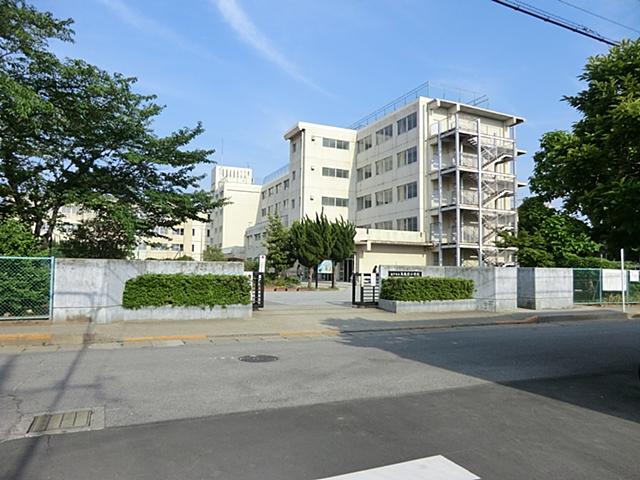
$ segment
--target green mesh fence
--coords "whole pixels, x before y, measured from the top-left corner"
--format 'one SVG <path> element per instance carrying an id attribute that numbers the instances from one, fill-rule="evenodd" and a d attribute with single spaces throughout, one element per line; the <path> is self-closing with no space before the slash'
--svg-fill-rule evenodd
<path id="1" fill-rule="evenodd" d="M 45 319 L 50 317 L 52 304 L 52 291 L 54 268 L 54 259 L 46 257 L 0 257 L 0 320 L 33 319 Z"/>
<path id="2" fill-rule="evenodd" d="M 574 287 L 573 296 L 575 304 L 618 304 L 622 303 L 622 293 L 620 289 L 621 280 L 616 290 L 607 290 L 606 282 L 603 282 L 603 269 L 573 269 L 573 273 Z M 625 271 L 626 281 L 625 288 L 625 303 L 640 303 L 640 279 L 637 273 L 630 271 Z M 615 270 L 613 274 L 615 277 Z"/>

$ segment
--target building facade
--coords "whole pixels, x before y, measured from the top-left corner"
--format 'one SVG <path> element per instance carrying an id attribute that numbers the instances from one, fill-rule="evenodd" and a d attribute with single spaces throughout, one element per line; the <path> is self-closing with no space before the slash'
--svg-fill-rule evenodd
<path id="1" fill-rule="evenodd" d="M 286 132 L 284 137 L 289 143 L 289 163 L 266 178 L 261 190 L 255 224 L 245 232 L 246 256 L 255 257 L 264 251 L 264 235 L 269 215 L 278 214 L 287 226 L 294 221 L 324 211 L 329 219 L 347 218 L 357 226 L 355 269 L 368 272 L 377 264 L 406 264 L 466 266 L 489 265 L 501 266 L 513 264 L 515 251 L 498 247 L 497 232 L 517 230 L 516 192 L 519 185 L 516 176 L 516 157 L 523 153 L 516 145 L 516 126 L 523 122 L 522 118 L 463 103 L 425 97 L 418 97 L 385 114 L 370 118 L 353 128 L 344 128 L 301 122 Z"/>

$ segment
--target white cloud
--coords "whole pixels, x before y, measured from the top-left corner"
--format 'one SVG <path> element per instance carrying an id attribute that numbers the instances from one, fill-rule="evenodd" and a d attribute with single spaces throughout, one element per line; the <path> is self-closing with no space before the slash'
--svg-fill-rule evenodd
<path id="1" fill-rule="evenodd" d="M 242 40 L 261 54 L 265 58 L 277 66 L 288 75 L 298 81 L 326 95 L 330 95 L 327 91 L 310 79 L 302 74 L 296 65 L 290 62 L 254 24 L 236 0 L 217 0 L 217 7 L 225 20 L 240 37 Z"/>
<path id="2" fill-rule="evenodd" d="M 186 38 L 175 31 L 151 18 L 139 13 L 132 9 L 121 0 L 97 0 L 102 4 L 111 10 L 124 22 L 136 29 L 149 34 L 162 38 L 184 50 L 201 57 L 210 60 L 216 58 L 213 54 L 202 47 L 190 41 Z"/>

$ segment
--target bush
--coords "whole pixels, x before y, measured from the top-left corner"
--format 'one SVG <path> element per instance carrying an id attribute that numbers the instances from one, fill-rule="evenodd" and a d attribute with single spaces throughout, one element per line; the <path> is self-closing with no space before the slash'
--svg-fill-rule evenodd
<path id="1" fill-rule="evenodd" d="M 598 257 L 582 257 L 572 254 L 567 254 L 559 266 L 570 268 L 591 268 L 614 269 L 620 269 L 620 261 L 610 260 Z M 633 262 L 625 262 L 625 268 L 630 269 L 635 269 L 638 265 Z"/>
<path id="2" fill-rule="evenodd" d="M 391 278 L 383 279 L 380 295 L 381 299 L 400 301 L 420 301 L 451 300 L 468 299 L 473 298 L 474 284 L 472 280 L 453 278 L 429 277 L 393 277 Z"/>
<path id="3" fill-rule="evenodd" d="M 294 277 L 279 277 L 273 278 L 267 278 L 266 284 L 267 286 L 280 288 L 281 287 L 287 288 L 296 287 L 300 285 L 299 279 Z"/>
<path id="4" fill-rule="evenodd" d="M 195 306 L 200 307 L 221 305 L 222 306 L 237 304 L 248 305 L 251 301 L 249 278 L 242 275 L 219 275 L 209 274 L 199 275 L 177 274 L 145 274 L 129 280 L 126 282 L 123 294 L 123 307 L 134 309 L 145 307 L 168 306 Z"/>

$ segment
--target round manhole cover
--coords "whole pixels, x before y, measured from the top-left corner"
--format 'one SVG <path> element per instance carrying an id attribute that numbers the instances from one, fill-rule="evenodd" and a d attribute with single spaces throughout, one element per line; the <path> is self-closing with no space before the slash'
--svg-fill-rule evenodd
<path id="1" fill-rule="evenodd" d="M 259 363 L 272 362 L 278 360 L 278 356 L 268 355 L 248 355 L 239 357 L 240 361 L 252 363 Z"/>

